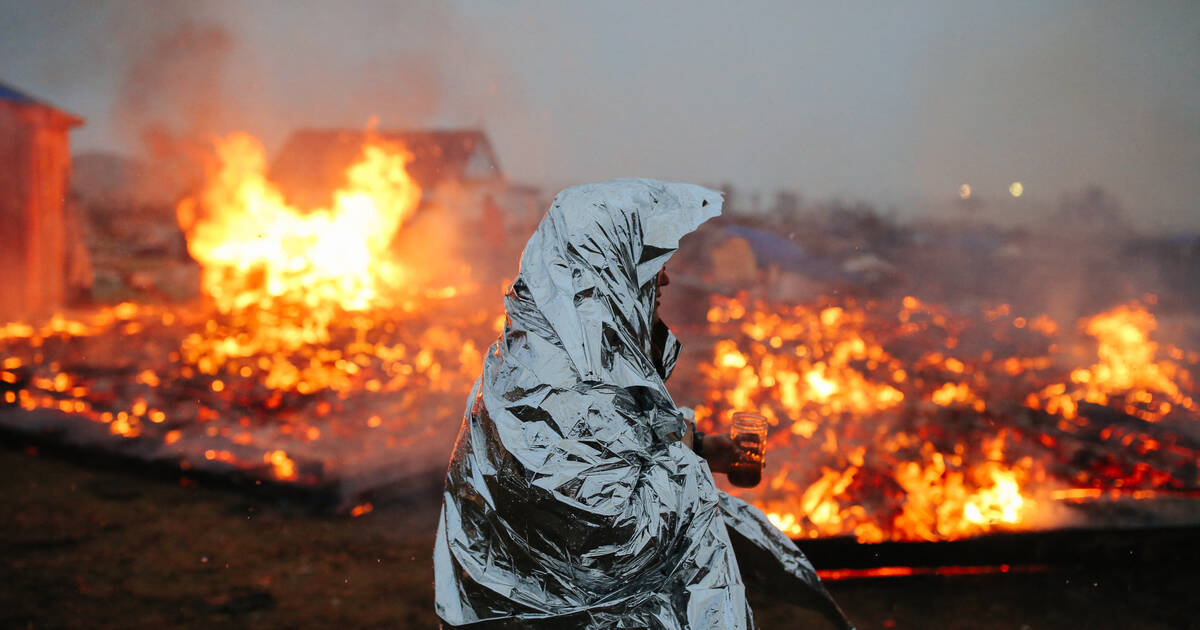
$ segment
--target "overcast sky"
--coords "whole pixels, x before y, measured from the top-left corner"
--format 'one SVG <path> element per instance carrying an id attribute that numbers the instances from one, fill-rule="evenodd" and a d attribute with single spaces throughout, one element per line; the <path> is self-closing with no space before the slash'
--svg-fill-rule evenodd
<path id="1" fill-rule="evenodd" d="M 376 114 L 384 127 L 483 125 L 492 137 L 502 165 L 512 179 L 552 186 L 628 175 L 733 184 L 744 190 L 794 189 L 809 199 L 856 198 L 913 213 L 955 200 L 959 184 L 969 183 L 994 213 L 1049 206 L 1063 194 L 1096 183 L 1118 196 L 1143 230 L 1200 229 L 1200 2 L 819 2 L 299 2 L 293 1 L 219 2 L 0 0 L 0 80 L 88 119 L 73 135 L 74 148 L 141 152 L 147 128 L 199 137 L 243 128 L 276 149 L 295 126 L 360 126 Z M 1027 196 L 1015 201 L 1005 195 L 1011 181 L 1022 181 Z"/>

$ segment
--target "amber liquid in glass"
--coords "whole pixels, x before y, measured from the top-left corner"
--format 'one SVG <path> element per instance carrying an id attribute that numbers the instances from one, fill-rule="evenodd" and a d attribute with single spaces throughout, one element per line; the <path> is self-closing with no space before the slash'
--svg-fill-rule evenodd
<path id="1" fill-rule="evenodd" d="M 728 471 L 727 478 L 731 484 L 738 487 L 749 488 L 757 486 L 761 481 L 762 471 L 764 463 L 764 444 L 761 436 L 753 433 L 741 433 L 734 438 L 737 454 Z"/>

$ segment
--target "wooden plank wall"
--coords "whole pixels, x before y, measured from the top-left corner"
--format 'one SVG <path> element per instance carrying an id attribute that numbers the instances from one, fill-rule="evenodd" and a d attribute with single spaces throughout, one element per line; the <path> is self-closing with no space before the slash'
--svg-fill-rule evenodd
<path id="1" fill-rule="evenodd" d="M 64 211 L 70 166 L 68 129 L 57 113 L 41 107 L 0 102 L 0 322 L 33 318 L 48 314 L 62 306 L 66 295 L 64 266 L 66 253 Z"/>

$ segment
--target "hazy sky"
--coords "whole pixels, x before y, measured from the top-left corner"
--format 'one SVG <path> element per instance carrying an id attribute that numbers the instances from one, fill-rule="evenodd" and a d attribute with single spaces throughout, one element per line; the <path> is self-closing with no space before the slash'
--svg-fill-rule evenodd
<path id="1" fill-rule="evenodd" d="M 1064 193 L 1098 183 L 1117 195 L 1144 230 L 1200 229 L 1200 1 L 1172 2 L 748 2 L 201 2 L 0 0 L 0 79 L 88 119 L 73 136 L 75 148 L 141 151 L 147 128 L 181 136 L 203 136 L 245 128 L 276 149 L 291 128 L 303 126 L 359 126 L 376 114 L 384 127 L 484 125 L 510 178 L 550 186 L 622 176 L 644 176 L 709 183 L 731 182 L 745 190 L 795 189 L 809 199 L 853 197 L 912 212 L 953 201 L 960 183 L 969 183 L 995 214 L 1049 206 Z M 1027 196 L 1014 201 L 1004 192 L 1014 179 L 1023 182 Z"/>

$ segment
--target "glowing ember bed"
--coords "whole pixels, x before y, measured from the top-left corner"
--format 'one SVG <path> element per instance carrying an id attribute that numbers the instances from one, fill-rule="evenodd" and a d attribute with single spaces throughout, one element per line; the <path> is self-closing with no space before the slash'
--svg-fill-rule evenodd
<path id="1" fill-rule="evenodd" d="M 770 305 L 715 298 L 708 319 L 716 341 L 710 362 L 700 368 L 707 402 L 696 410 L 699 418 L 719 416 L 724 409 L 756 407 L 779 421 L 769 438 L 769 467 L 763 486 L 738 493 L 763 508 L 777 526 L 796 538 L 852 535 L 861 542 L 956 539 L 992 532 L 1084 525 L 1090 517 L 1078 507 L 1087 503 L 1193 496 L 1199 487 L 1200 437 L 1194 384 L 1188 371 L 1200 357 L 1176 347 L 1161 348 L 1149 338 L 1157 322 L 1144 303 L 1126 304 L 1081 321 L 1078 334 L 1065 334 L 1046 316 L 1021 316 L 1002 304 L 963 314 L 907 297 L 893 301 L 856 302 L 849 300 L 802 305 Z"/>
<path id="2" fill-rule="evenodd" d="M 795 538 L 852 537 L 861 542 L 959 539 L 988 533 L 1094 525 L 1110 527 L 1200 523 L 1197 419 L 1189 370 L 1200 357 L 1169 346 L 1161 352 L 1147 337 L 1155 321 L 1143 305 L 1126 305 L 1087 320 L 1083 330 L 1114 330 L 1117 337 L 1070 341 L 1044 318 L 1035 329 L 997 308 L 973 318 L 956 317 L 918 301 L 758 306 L 714 296 L 707 329 L 688 331 L 694 356 L 708 357 L 697 366 L 683 365 L 671 385 L 681 400 L 701 400 L 696 417 L 708 430 L 720 430 L 725 410 L 757 407 L 772 420 L 767 472 L 760 488 L 734 491 L 763 508 L 780 528 Z M 452 296 L 424 301 L 421 311 L 383 311 L 336 318 L 323 340 L 268 352 L 238 352 L 250 334 L 217 311 L 127 304 L 34 325 L 9 324 L 0 335 L 0 426 L 27 437 L 282 486 L 309 489 L 344 510 L 363 512 L 371 502 L 437 484 L 458 425 L 466 395 L 502 319 Z"/>
<path id="3" fill-rule="evenodd" d="M 238 335 L 186 310 L 125 304 L 76 320 L 54 319 L 41 329 L 10 325 L 0 345 L 4 351 L 0 383 L 0 428 L 43 443 L 83 448 L 145 462 L 167 464 L 182 472 L 213 473 L 237 479 L 308 490 L 343 510 L 364 504 L 387 486 L 426 483 L 435 469 L 444 467 L 467 392 L 483 357 L 475 339 L 494 335 L 494 319 L 479 314 L 452 320 L 432 307 L 424 318 L 391 319 L 379 324 L 359 318 L 344 328 L 334 326 L 330 341 L 283 352 L 234 357 L 215 355 L 212 345 Z"/>

